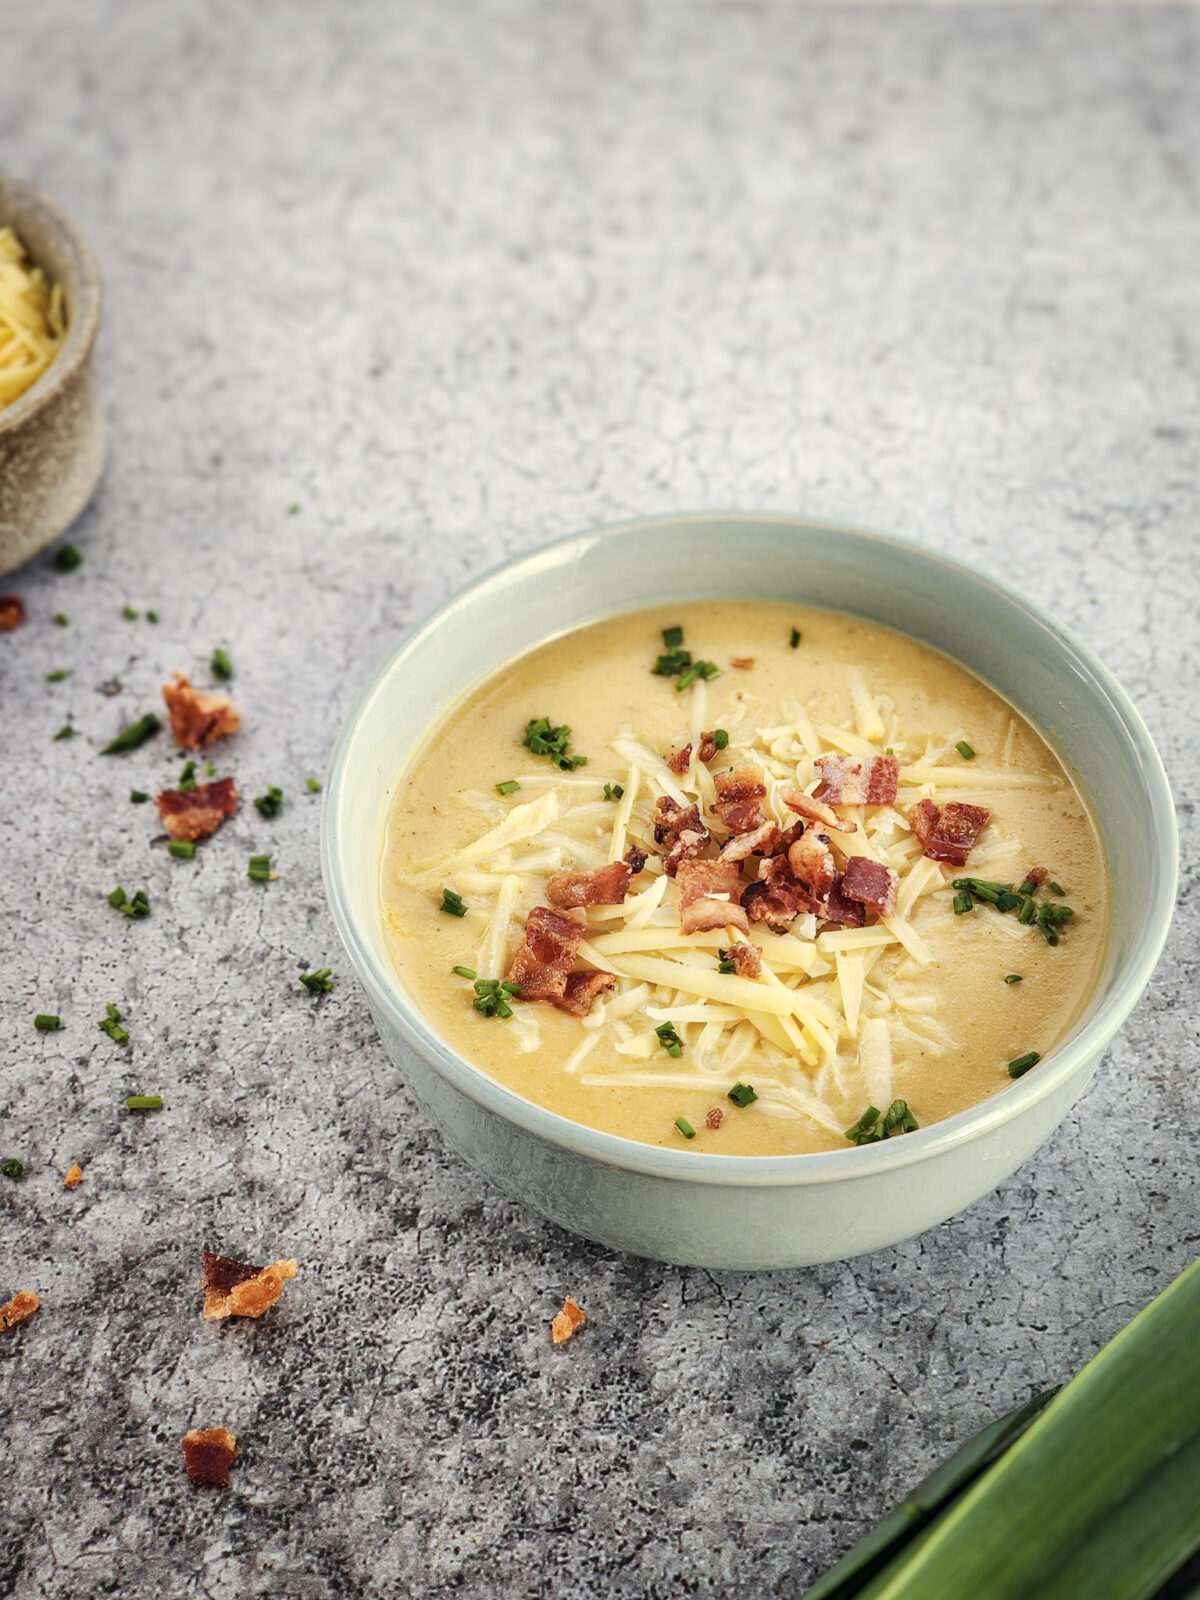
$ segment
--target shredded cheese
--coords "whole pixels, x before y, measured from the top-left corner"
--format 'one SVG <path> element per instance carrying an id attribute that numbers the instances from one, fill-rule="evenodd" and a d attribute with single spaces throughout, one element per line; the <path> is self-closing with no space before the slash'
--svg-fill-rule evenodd
<path id="1" fill-rule="evenodd" d="M 26 249 L 12 227 L 0 227 L 0 409 L 14 402 L 42 376 L 61 349 L 66 335 L 66 311 L 61 285 L 49 283 L 40 267 L 28 265 Z"/>

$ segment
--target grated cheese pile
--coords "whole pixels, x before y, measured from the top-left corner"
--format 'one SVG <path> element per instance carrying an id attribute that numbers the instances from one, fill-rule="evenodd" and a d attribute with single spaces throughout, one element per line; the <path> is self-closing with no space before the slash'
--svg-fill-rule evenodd
<path id="1" fill-rule="evenodd" d="M 41 268 L 28 266 L 26 250 L 12 227 L 0 227 L 0 409 L 16 400 L 41 377 L 60 350 L 66 333 L 66 313 L 61 285 L 48 283 Z"/>

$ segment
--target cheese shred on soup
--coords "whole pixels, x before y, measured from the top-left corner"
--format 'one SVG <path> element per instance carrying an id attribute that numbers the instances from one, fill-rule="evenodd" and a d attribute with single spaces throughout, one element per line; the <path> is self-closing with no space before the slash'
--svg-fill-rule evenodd
<path id="1" fill-rule="evenodd" d="M 712 602 L 634 613 L 584 628 L 534 649 L 479 685 L 439 724 L 402 779 L 387 825 L 380 884 L 385 933 L 399 979 L 436 1030 L 465 1058 L 519 1094 L 575 1121 L 640 1141 L 711 1153 L 774 1154 L 841 1148 L 900 1136 L 979 1102 L 1037 1066 L 1078 1016 L 1098 973 L 1106 940 L 1108 883 L 1097 830 L 1071 777 L 1040 735 L 998 695 L 952 660 L 894 631 L 839 613 L 750 602 Z"/>

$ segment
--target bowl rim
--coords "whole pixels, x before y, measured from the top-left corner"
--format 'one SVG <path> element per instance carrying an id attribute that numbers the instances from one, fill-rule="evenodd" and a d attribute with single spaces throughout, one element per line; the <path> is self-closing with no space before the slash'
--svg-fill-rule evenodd
<path id="1" fill-rule="evenodd" d="M 457 588 L 440 604 L 405 632 L 372 673 L 350 707 L 334 743 L 321 813 L 321 862 L 326 893 L 336 928 L 370 1000 L 383 1008 L 406 1042 L 455 1088 L 486 1109 L 545 1142 L 612 1167 L 659 1178 L 743 1187 L 779 1187 L 870 1178 L 939 1156 L 996 1131 L 1063 1089 L 1090 1061 L 1097 1060 L 1145 990 L 1164 945 L 1174 912 L 1178 880 L 1178 832 L 1173 802 L 1163 762 L 1139 711 L 1112 672 L 1080 636 L 1014 587 L 973 564 L 911 540 L 851 522 L 796 513 L 716 508 L 625 518 L 553 539 L 500 561 Z M 1116 979 L 1111 993 L 1073 1037 L 1049 1053 L 1036 1074 L 1027 1074 L 981 1102 L 897 1140 L 828 1151 L 759 1156 L 711 1154 L 648 1144 L 574 1122 L 508 1089 L 449 1046 L 409 1000 L 392 971 L 376 960 L 355 926 L 341 872 L 337 815 L 358 722 L 384 680 L 464 599 L 524 565 L 535 566 L 550 554 L 612 535 L 694 522 L 718 523 L 724 520 L 744 524 L 749 521 L 852 537 L 897 549 L 932 567 L 952 570 L 992 589 L 1077 654 L 1104 691 L 1137 755 L 1145 783 L 1159 873 L 1145 937 Z"/>
<path id="2" fill-rule="evenodd" d="M 21 214 L 35 212 L 54 230 L 73 259 L 77 280 L 77 304 L 73 307 L 65 343 L 45 372 L 21 396 L 0 410 L 0 442 L 54 402 L 89 359 L 99 327 L 103 296 L 102 280 L 98 264 L 88 240 L 66 211 L 37 187 L 0 169 L 0 226 L 11 225 L 22 235 Z"/>

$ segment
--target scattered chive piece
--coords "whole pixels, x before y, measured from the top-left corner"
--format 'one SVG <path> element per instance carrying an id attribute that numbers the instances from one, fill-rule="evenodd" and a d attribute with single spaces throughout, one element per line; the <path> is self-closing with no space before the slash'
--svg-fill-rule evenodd
<path id="1" fill-rule="evenodd" d="M 886 747 L 885 754 L 890 756 L 894 754 L 893 747 Z"/>
<path id="2" fill-rule="evenodd" d="M 521 992 L 518 984 L 502 984 L 496 979 L 476 979 L 473 984 L 475 993 L 472 1003 L 475 1010 L 485 1017 L 499 1017 L 506 1020 L 513 1016 L 512 1008 L 508 1003 L 508 998 Z"/>
<path id="3" fill-rule="evenodd" d="M 273 818 L 278 814 L 282 806 L 283 794 L 282 789 L 276 786 L 268 785 L 267 794 L 254 798 L 253 803 L 263 818 Z"/>
<path id="4" fill-rule="evenodd" d="M 672 1058 L 678 1059 L 682 1055 L 684 1046 L 682 1039 L 678 1036 L 673 1023 L 669 1021 L 658 1026 L 655 1030 L 660 1044 Z"/>
<path id="5" fill-rule="evenodd" d="M 307 780 L 307 789 L 312 793 L 317 793 L 322 791 L 322 784 L 316 777 L 309 777 Z"/>
<path id="6" fill-rule="evenodd" d="M 134 1111 L 156 1112 L 162 1110 L 164 1106 L 163 1098 L 159 1095 L 129 1095 L 126 1100 L 127 1110 Z"/>
<path id="7" fill-rule="evenodd" d="M 128 725 L 121 730 L 114 739 L 101 749 L 100 754 L 107 755 L 127 752 L 139 747 L 159 731 L 161 724 L 159 718 L 153 713 L 147 713 L 135 722 Z"/>
<path id="8" fill-rule="evenodd" d="M 45 682 L 52 683 L 63 681 L 70 676 L 70 669 L 57 669 L 50 672 L 45 675 Z"/>
<path id="9" fill-rule="evenodd" d="M 210 759 L 205 762 L 205 772 L 207 777 L 215 777 L 217 769 L 215 765 Z"/>
<path id="10" fill-rule="evenodd" d="M 1004 981 L 1006 985 L 1014 985 L 1023 982 L 1023 975 L 1019 974 L 1011 973 L 1005 976 Z"/>
<path id="11" fill-rule="evenodd" d="M 758 1098 L 756 1092 L 752 1086 L 738 1081 L 731 1089 L 726 1097 L 736 1105 L 742 1108 L 749 1106 Z"/>
<path id="12" fill-rule="evenodd" d="M 159 620 L 158 613 L 152 609 L 147 609 L 144 615 L 147 621 L 152 624 L 157 624 Z"/>
<path id="13" fill-rule="evenodd" d="M 0 1163 L 0 1172 L 6 1177 L 14 1181 L 19 1181 L 23 1179 L 25 1171 L 23 1164 L 17 1158 L 9 1158 Z"/>
<path id="14" fill-rule="evenodd" d="M 1041 1057 L 1038 1052 L 1031 1051 L 1009 1062 L 1007 1068 L 1009 1076 L 1015 1079 L 1022 1076 L 1040 1061 Z"/>
<path id="15" fill-rule="evenodd" d="M 717 750 L 724 750 L 728 748 L 729 742 L 729 736 L 726 730 L 719 728 L 713 732 L 713 742 Z"/>
<path id="16" fill-rule="evenodd" d="M 682 644 L 684 635 L 682 626 L 675 625 L 662 630 L 662 636 L 665 648 L 669 651 L 677 650 Z"/>
<path id="17" fill-rule="evenodd" d="M 172 839 L 168 842 L 167 849 L 171 856 L 182 859 L 193 859 L 196 854 L 196 845 L 194 841 L 176 840 Z"/>
<path id="18" fill-rule="evenodd" d="M 122 1044 L 128 1042 L 129 1035 L 120 1024 L 122 1014 L 114 1003 L 106 1003 L 107 1016 L 97 1022 L 97 1027 L 108 1035 L 115 1043 Z"/>
<path id="19" fill-rule="evenodd" d="M 135 789 L 130 791 L 130 799 L 132 803 L 139 804 L 147 802 L 151 797 L 147 792 Z"/>
<path id="20" fill-rule="evenodd" d="M 844 1131 L 846 1139 L 857 1145 L 872 1143 L 918 1130 L 919 1125 L 905 1100 L 896 1098 L 882 1116 L 877 1108 L 870 1105 L 857 1122 Z"/>
<path id="21" fill-rule="evenodd" d="M 605 783 L 603 792 L 603 796 L 606 801 L 618 801 L 623 797 L 624 789 L 622 785 L 618 783 Z"/>
<path id="22" fill-rule="evenodd" d="M 122 608 L 122 615 L 125 620 L 137 620 L 139 615 L 138 611 L 131 606 L 127 604 Z"/>
<path id="23" fill-rule="evenodd" d="M 801 642 L 802 636 L 801 631 L 797 628 L 793 626 L 790 635 L 790 647 L 794 649 L 798 647 Z"/>
<path id="24" fill-rule="evenodd" d="M 1018 914 L 1018 921 L 1024 924 L 1030 924 L 1035 920 L 1037 907 L 1033 899 L 1028 896 L 1024 896 Z"/>
<path id="25" fill-rule="evenodd" d="M 334 986 L 331 969 L 320 969 L 309 972 L 300 973 L 299 980 L 312 994 L 326 994 L 331 992 Z"/>
<path id="26" fill-rule="evenodd" d="M 467 914 L 467 907 L 461 897 L 454 890 L 447 888 L 443 888 L 441 905 L 439 909 L 453 916 L 461 918 Z"/>
<path id="27" fill-rule="evenodd" d="M 477 974 L 475 970 L 463 965 L 457 965 L 452 968 L 453 973 L 466 979 L 473 982 L 476 978 Z"/>
<path id="28" fill-rule="evenodd" d="M 299 513 L 301 509 L 299 502 L 292 502 L 287 508 L 287 515 L 295 515 Z"/>
<path id="29" fill-rule="evenodd" d="M 1016 893 L 1021 896 L 1024 897 L 1033 895 L 1036 891 L 1037 886 L 1032 879 L 1026 878 L 1022 883 L 1017 886 Z"/>
<path id="30" fill-rule="evenodd" d="M 523 743 L 532 753 L 549 755 L 561 770 L 571 771 L 587 763 L 587 756 L 567 755 L 570 727 L 565 725 L 553 727 L 548 717 L 531 719 L 527 722 Z"/>
<path id="31" fill-rule="evenodd" d="M 177 781 L 177 789 L 182 792 L 188 792 L 197 788 L 195 775 L 197 764 L 195 760 L 189 760 L 185 764 Z"/>
<path id="32" fill-rule="evenodd" d="M 111 907 L 118 909 L 125 904 L 127 898 L 126 893 L 122 887 L 118 886 L 106 896 Z"/>
<path id="33" fill-rule="evenodd" d="M 60 612 L 55 614 L 53 619 L 55 624 L 61 627 L 65 627 L 69 626 L 69 617 L 64 613 Z"/>
<path id="34" fill-rule="evenodd" d="M 1008 912 L 1016 909 L 1022 904 L 1022 897 L 1018 894 L 1004 889 L 995 902 L 996 908 L 1002 912 Z"/>
<path id="35" fill-rule="evenodd" d="M 220 681 L 229 681 L 233 675 L 233 668 L 227 652 L 219 647 L 214 650 L 210 665 L 210 669 L 214 677 Z"/>
<path id="36" fill-rule="evenodd" d="M 146 891 L 142 889 L 137 890 L 129 897 L 123 887 L 117 886 L 107 897 L 108 903 L 124 915 L 132 919 L 143 919 L 152 913 Z"/>
<path id="37" fill-rule="evenodd" d="M 271 880 L 270 855 L 253 855 L 249 858 L 248 873 L 248 878 L 253 881 L 266 883 Z"/>
<path id="38" fill-rule="evenodd" d="M 50 1014 L 36 1014 L 34 1020 L 35 1029 L 41 1032 L 58 1031 L 61 1027 L 61 1019 L 58 1015 Z"/>
<path id="39" fill-rule="evenodd" d="M 76 569 L 83 563 L 84 557 L 75 545 L 67 544 L 58 551 L 53 559 L 53 564 L 58 571 L 66 573 Z"/>
<path id="40" fill-rule="evenodd" d="M 974 904 L 971 894 L 964 888 L 956 893 L 953 902 L 953 910 L 956 915 L 972 911 Z"/>
<path id="41" fill-rule="evenodd" d="M 720 669 L 712 661 L 698 661 L 692 663 L 678 680 L 675 686 L 677 692 L 682 692 L 700 677 L 709 682 L 720 674 Z"/>
<path id="42" fill-rule="evenodd" d="M 970 760 L 975 758 L 975 751 L 964 739 L 956 743 L 955 748 L 960 755 L 965 760 Z"/>
<path id="43" fill-rule="evenodd" d="M 674 1121 L 674 1126 L 682 1135 L 685 1139 L 692 1140 L 696 1135 L 696 1130 L 685 1117 L 681 1116 Z"/>
<path id="44" fill-rule="evenodd" d="M 506 780 L 495 783 L 496 792 L 502 796 L 507 796 L 519 790 L 521 786 L 517 780 Z"/>
<path id="45" fill-rule="evenodd" d="M 1065 897 L 1066 891 L 1057 882 L 1050 882 L 1047 886 L 1048 891 L 1058 897 Z"/>
<path id="46" fill-rule="evenodd" d="M 75 733 L 73 726 L 68 723 L 62 726 L 53 737 L 53 742 L 56 742 L 70 739 L 74 737 Z"/>
<path id="47" fill-rule="evenodd" d="M 657 657 L 654 665 L 651 669 L 652 675 L 665 676 L 675 676 L 690 666 L 692 661 L 691 654 L 687 649 L 675 648 L 664 654 Z"/>
<path id="48" fill-rule="evenodd" d="M 737 966 L 731 949 L 721 947 L 718 951 L 718 972 L 722 974 L 736 974 Z"/>

